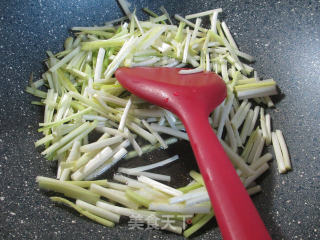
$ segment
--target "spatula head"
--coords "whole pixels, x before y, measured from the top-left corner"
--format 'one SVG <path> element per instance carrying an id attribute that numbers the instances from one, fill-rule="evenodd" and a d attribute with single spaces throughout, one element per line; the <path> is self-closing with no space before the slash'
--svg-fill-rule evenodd
<path id="1" fill-rule="evenodd" d="M 210 72 L 205 72 L 190 74 L 179 74 L 179 72 L 182 68 L 145 67 L 144 67 L 138 67 L 134 68 L 120 68 L 116 71 L 115 75 L 122 86 L 134 94 L 150 102 L 167 109 L 179 115 L 183 109 L 193 110 L 202 109 L 207 115 L 217 106 L 221 103 L 226 96 L 226 87 L 224 82 L 217 74 Z"/>

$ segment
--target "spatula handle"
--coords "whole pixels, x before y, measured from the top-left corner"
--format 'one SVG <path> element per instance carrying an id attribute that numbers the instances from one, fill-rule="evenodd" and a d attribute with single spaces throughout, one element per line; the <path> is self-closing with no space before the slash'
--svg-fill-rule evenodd
<path id="1" fill-rule="evenodd" d="M 200 117 L 198 112 L 194 114 L 186 114 L 182 119 L 186 127 L 195 156 L 202 175 L 204 179 L 212 204 L 222 235 L 225 240 L 262 240 L 271 239 L 262 220 L 236 172 L 232 164 L 212 129 L 208 121 L 208 117 L 204 114 Z"/>

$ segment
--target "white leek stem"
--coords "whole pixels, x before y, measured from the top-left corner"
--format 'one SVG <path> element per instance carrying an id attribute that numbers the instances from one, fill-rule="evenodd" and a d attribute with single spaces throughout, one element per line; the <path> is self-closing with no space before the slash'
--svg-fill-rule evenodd
<path id="1" fill-rule="evenodd" d="M 215 9 L 206 11 L 193 14 L 187 15 L 184 17 L 187 19 L 191 19 L 205 16 L 213 14 L 215 12 L 220 13 L 218 12 L 222 12 L 222 8 L 217 8 L 219 9 Z"/>
<path id="2" fill-rule="evenodd" d="M 96 130 L 103 133 L 107 134 L 116 135 L 114 136 L 119 136 L 119 135 L 125 138 L 128 137 L 125 133 L 123 133 L 118 130 L 114 128 L 106 127 L 96 127 Z M 117 128 L 119 127 L 117 126 L 116 126 Z"/>
<path id="3" fill-rule="evenodd" d="M 133 16 L 134 20 L 136 23 L 141 34 L 144 34 L 144 32 L 139 20 L 138 19 L 135 13 Z"/>
<path id="4" fill-rule="evenodd" d="M 202 20 L 199 18 L 197 18 L 196 21 L 195 27 L 193 33 L 192 31 L 192 35 L 190 41 L 191 43 L 196 39 L 199 28 L 200 25 Z"/>
<path id="5" fill-rule="evenodd" d="M 107 118 L 100 116 L 94 115 L 90 115 L 86 114 L 88 115 L 84 115 L 81 117 L 85 120 L 90 121 L 98 120 L 96 121 L 101 121 L 103 122 L 108 120 Z"/>
<path id="6" fill-rule="evenodd" d="M 163 110 L 159 108 L 154 108 L 156 109 L 131 109 L 129 112 L 133 114 L 138 117 L 159 117 L 164 116 L 164 112 Z"/>
<path id="7" fill-rule="evenodd" d="M 138 215 L 139 212 L 136 210 L 128 208 L 121 207 L 113 205 L 103 201 L 97 201 L 96 206 L 103 209 L 113 212 L 113 213 L 129 217 L 131 216 Z"/>
<path id="8" fill-rule="evenodd" d="M 160 132 L 177 137 L 188 141 L 189 139 L 187 133 L 182 132 L 168 127 L 161 126 L 157 124 L 152 123 L 151 126 L 155 131 Z"/>
<path id="9" fill-rule="evenodd" d="M 133 189 L 128 186 L 123 184 L 115 183 L 108 181 L 106 184 L 107 187 L 117 190 L 121 191 L 125 191 L 124 192 L 129 189 Z"/>
<path id="10" fill-rule="evenodd" d="M 186 206 L 192 206 L 196 204 L 203 203 L 209 201 L 210 201 L 210 200 L 209 196 L 207 192 L 203 192 L 202 194 L 201 192 L 201 195 L 195 198 L 190 199 L 186 201 Z"/>
<path id="11" fill-rule="evenodd" d="M 87 30 L 92 31 L 93 29 L 93 31 L 97 30 L 106 31 L 114 29 L 112 28 L 114 27 L 106 26 L 97 26 L 93 27 L 72 27 L 72 29 L 70 30 L 75 31 L 89 31 Z M 120 21 L 127 20 L 125 19 L 121 19 Z"/>
<path id="12" fill-rule="evenodd" d="M 272 132 L 272 142 L 274 150 L 276 157 L 278 168 L 279 173 L 285 173 L 286 171 L 286 169 L 280 146 L 276 133 Z"/>
<path id="13" fill-rule="evenodd" d="M 267 105 L 269 108 L 274 107 L 274 104 L 272 100 L 269 96 L 265 96 L 267 97 L 264 97 L 264 99 L 267 103 Z"/>
<path id="14" fill-rule="evenodd" d="M 163 211 L 166 212 L 174 212 L 182 214 L 192 214 L 199 213 L 206 214 L 210 212 L 210 206 L 195 205 L 191 207 L 189 205 L 188 207 L 183 204 L 174 204 L 156 203 L 151 203 L 149 206 L 149 210 Z"/>
<path id="15" fill-rule="evenodd" d="M 265 154 L 252 163 L 250 166 L 253 170 L 256 170 L 265 163 L 266 163 L 272 159 L 272 155 L 271 153 L 267 153 Z"/>
<path id="16" fill-rule="evenodd" d="M 113 60 L 108 66 L 104 74 L 106 80 L 103 81 L 105 81 L 109 79 L 114 73 L 117 68 L 118 68 L 125 58 L 131 51 L 133 47 L 134 47 L 137 40 L 138 39 L 132 36 L 129 40 L 125 42 L 121 49 Z"/>
<path id="17" fill-rule="evenodd" d="M 96 93 L 103 101 L 116 104 L 120 106 L 124 106 L 125 107 L 128 101 L 128 100 L 120 98 L 104 92 L 98 91 L 93 90 L 95 91 L 95 95 Z"/>
<path id="18" fill-rule="evenodd" d="M 168 12 L 167 11 L 164 7 L 165 6 L 161 6 L 160 9 L 162 12 L 162 13 L 166 15 L 168 20 L 171 25 L 173 25 L 173 23 Z"/>
<path id="19" fill-rule="evenodd" d="M 70 152 L 67 159 L 66 160 L 67 164 L 69 162 L 75 161 L 79 156 L 80 141 L 76 140 L 78 141 L 74 141 Z M 67 169 L 63 169 L 62 174 L 61 172 L 60 180 L 63 181 L 68 180 L 71 170 L 70 168 L 65 168 Z"/>
<path id="20" fill-rule="evenodd" d="M 264 138 L 260 138 L 260 141 L 258 145 L 257 146 L 256 151 L 255 149 L 255 154 L 254 154 L 252 162 L 254 162 L 258 160 L 261 155 L 261 153 L 262 153 L 265 141 L 265 139 Z"/>
<path id="21" fill-rule="evenodd" d="M 167 201 L 170 196 L 164 193 L 159 191 L 144 184 L 144 187 L 140 189 L 143 192 L 149 196 L 152 200 L 157 201 Z"/>
<path id="22" fill-rule="evenodd" d="M 201 67 L 196 67 L 198 68 L 184 70 L 180 70 L 179 73 L 180 74 L 193 74 L 201 72 L 203 72 L 203 68 Z"/>
<path id="23" fill-rule="evenodd" d="M 60 100 L 58 107 L 58 109 L 54 119 L 54 121 L 60 121 L 62 119 L 69 108 L 72 100 L 71 96 L 67 93 L 65 93 Z"/>
<path id="24" fill-rule="evenodd" d="M 158 62 L 161 59 L 158 57 L 152 57 L 147 60 L 136 63 L 132 63 L 132 65 L 130 66 L 135 67 L 150 66 Z"/>
<path id="25" fill-rule="evenodd" d="M 81 152 L 89 152 L 94 151 L 119 142 L 122 141 L 122 136 L 118 135 L 118 136 L 113 137 L 99 140 L 95 142 L 85 145 L 81 146 L 80 149 Z"/>
<path id="26" fill-rule="evenodd" d="M 35 142 L 35 147 L 37 147 L 41 145 L 51 141 L 55 138 L 53 134 L 49 134 L 51 135 L 47 135 L 44 137 Z"/>
<path id="27" fill-rule="evenodd" d="M 191 22 L 177 14 L 175 14 L 174 17 L 176 20 L 180 21 L 185 23 L 193 28 L 195 28 L 195 24 Z M 199 26 L 199 30 L 203 32 L 207 32 L 208 30 L 204 28 L 200 27 Z"/>
<path id="28" fill-rule="evenodd" d="M 89 175 L 84 179 L 89 180 L 91 180 L 96 178 L 101 175 L 112 167 L 118 162 L 127 154 L 127 150 L 125 148 L 128 144 L 129 146 L 129 141 L 126 140 L 113 150 L 115 153 L 111 159 L 106 161 L 106 162 Z"/>
<path id="29" fill-rule="evenodd" d="M 132 14 L 130 10 L 129 11 L 129 6 L 127 1 L 125 0 L 118 0 L 119 3 L 122 9 L 129 19 L 130 19 Z"/>
<path id="30" fill-rule="evenodd" d="M 68 143 L 66 144 L 57 151 L 57 153 L 58 155 L 63 153 L 68 150 L 72 146 L 73 142 L 78 140 L 79 141 L 80 141 L 86 137 L 87 137 L 90 132 L 97 126 L 97 122 L 93 122 L 86 130 L 81 133 Z"/>
<path id="31" fill-rule="evenodd" d="M 145 186 L 146 185 L 138 181 L 131 178 L 129 178 L 120 174 L 114 174 L 113 179 L 116 181 L 127 184 L 129 186 L 135 188 L 144 188 Z"/>
<path id="32" fill-rule="evenodd" d="M 62 59 L 59 61 L 53 66 L 49 69 L 50 72 L 54 72 L 65 64 L 67 63 L 73 58 L 80 52 L 80 47 L 77 47 L 73 50 Z"/>
<path id="33" fill-rule="evenodd" d="M 185 45 L 184 51 L 183 58 L 182 62 L 185 63 L 186 63 L 189 49 L 190 41 L 191 37 L 191 33 L 189 29 L 189 27 L 187 27 L 187 35 Z"/>
<path id="34" fill-rule="evenodd" d="M 244 185 L 246 188 L 252 183 L 267 170 L 269 169 L 269 165 L 266 163 L 265 163 L 257 169 L 254 175 L 249 177 L 245 180 Z"/>
<path id="35" fill-rule="evenodd" d="M 206 52 L 206 66 L 205 70 L 208 72 L 212 71 L 211 70 L 210 59 L 209 52 Z"/>
<path id="36" fill-rule="evenodd" d="M 178 65 L 180 62 L 176 60 L 172 61 L 173 62 L 166 64 L 168 65 L 164 65 L 164 67 L 170 67 L 170 68 L 174 67 L 178 67 Z"/>
<path id="37" fill-rule="evenodd" d="M 228 117 L 232 107 L 232 105 L 234 98 L 234 94 L 231 94 L 229 95 L 224 107 L 223 106 L 223 111 L 221 115 L 218 128 L 217 135 L 217 136 L 220 140 L 221 138 L 225 124 L 226 120 Z"/>
<path id="38" fill-rule="evenodd" d="M 254 111 L 252 121 L 249 128 L 247 135 L 248 136 L 250 136 L 256 124 L 256 122 L 258 118 L 260 110 L 260 107 L 258 106 L 257 105 L 254 109 Z"/>
<path id="39" fill-rule="evenodd" d="M 278 139 L 279 143 L 283 158 L 284 163 L 286 170 L 291 170 L 291 164 L 287 147 L 283 136 L 282 131 L 278 130 L 276 130 L 276 135 Z"/>
<path id="40" fill-rule="evenodd" d="M 200 187 L 202 188 L 198 188 L 187 193 L 180 196 L 173 197 L 169 199 L 169 203 L 171 204 L 175 204 L 178 203 L 183 202 L 190 199 L 200 197 L 203 192 L 207 192 L 206 191 L 205 187 Z"/>
<path id="41" fill-rule="evenodd" d="M 246 60 L 250 62 L 253 62 L 254 61 L 254 57 L 248 54 L 235 49 L 236 50 L 234 50 L 237 56 L 241 57 Z"/>
<path id="42" fill-rule="evenodd" d="M 93 205 L 78 199 L 76 201 L 76 205 L 87 211 L 88 211 L 96 215 L 111 221 L 114 222 L 119 223 L 120 217 L 119 215 L 112 212 L 108 211 L 104 209 Z"/>
<path id="43" fill-rule="evenodd" d="M 100 195 L 111 200 L 119 203 L 123 205 L 133 209 L 137 209 L 138 207 L 138 205 L 127 198 L 123 192 L 111 189 L 108 189 L 100 186 L 96 184 L 91 184 L 90 189 L 90 191 Z"/>
<path id="44" fill-rule="evenodd" d="M 139 167 L 133 168 L 128 169 L 128 172 L 132 173 L 137 172 L 147 171 L 158 167 L 164 166 L 179 159 L 179 157 L 178 155 L 174 155 L 174 156 L 162 161 L 152 164 Z"/>
<path id="45" fill-rule="evenodd" d="M 261 143 L 262 140 L 260 139 L 264 139 L 261 134 L 261 130 L 258 130 L 257 134 L 255 138 L 255 140 L 252 147 L 247 159 L 246 159 L 249 164 L 253 162 L 255 154 L 256 154 L 258 147 Z"/>
<path id="46" fill-rule="evenodd" d="M 231 121 L 232 125 L 237 126 L 237 124 L 238 120 L 243 112 L 248 102 L 248 100 L 244 100 L 244 102 L 243 100 L 240 106 L 237 110 L 234 116 Z M 237 128 L 239 127 L 235 127 Z"/>
<path id="47" fill-rule="evenodd" d="M 112 149 L 108 146 L 102 150 L 92 159 L 83 167 L 78 170 L 74 173 L 71 176 L 73 180 L 81 180 L 85 178 L 95 170 L 99 167 L 107 160 L 111 157 L 113 153 Z"/>
<path id="48" fill-rule="evenodd" d="M 243 144 L 244 144 L 248 135 L 248 132 L 253 119 L 254 111 L 251 109 L 250 109 L 243 126 L 241 130 L 240 136 L 242 143 Z"/>
<path id="49" fill-rule="evenodd" d="M 41 154 L 45 155 L 46 154 L 50 154 L 54 152 L 62 146 L 67 143 L 80 134 L 90 127 L 90 123 L 86 122 L 80 126 L 72 131 L 67 135 L 62 138 L 58 141 L 53 144 L 48 148 L 41 153 Z"/>
<path id="50" fill-rule="evenodd" d="M 250 109 L 252 104 L 249 101 L 244 108 L 242 112 L 241 112 L 239 117 L 234 124 L 234 127 L 237 129 L 241 126 L 247 115 Z"/>
<path id="51" fill-rule="evenodd" d="M 143 153 L 142 150 L 138 143 L 136 141 L 132 134 L 129 132 L 128 128 L 125 128 L 125 133 L 128 137 L 128 139 L 130 142 L 130 143 L 134 149 L 138 154 L 140 157 Z"/>
<path id="52" fill-rule="evenodd" d="M 221 143 L 223 147 L 233 164 L 242 171 L 244 175 L 249 176 L 254 174 L 254 171 L 245 163 L 243 159 L 232 150 L 225 142 L 221 140 Z"/>
<path id="53" fill-rule="evenodd" d="M 218 106 L 217 106 L 213 113 L 213 127 L 216 128 L 220 125 L 219 124 L 223 110 L 225 102 L 225 100 Z"/>
<path id="54" fill-rule="evenodd" d="M 237 143 L 235 139 L 234 132 L 233 130 L 230 122 L 228 118 L 225 123 L 225 127 L 226 127 L 227 134 L 231 149 L 235 152 L 237 152 Z"/>
<path id="55" fill-rule="evenodd" d="M 124 128 L 128 114 L 130 108 L 132 103 L 131 97 L 130 97 L 126 105 L 121 117 L 118 129 L 119 131 L 123 131 L 124 129 Z"/>
<path id="56" fill-rule="evenodd" d="M 141 171 L 131 172 L 130 169 L 122 168 L 120 168 L 119 167 L 118 172 L 123 173 L 130 175 L 137 176 L 145 176 L 152 179 L 156 180 L 169 182 L 171 181 L 171 177 L 167 175 L 153 173 L 149 172 Z"/>
<path id="57" fill-rule="evenodd" d="M 147 21 L 140 21 L 140 24 L 142 28 L 150 29 L 156 27 L 163 27 L 163 24 L 151 23 L 153 22 Z M 178 27 L 175 25 L 166 25 L 166 29 L 172 31 L 177 31 Z"/>
<path id="58" fill-rule="evenodd" d="M 161 25 L 158 26 L 153 28 L 147 33 L 146 34 L 146 39 L 140 43 L 140 50 L 144 50 L 151 46 L 157 39 L 159 39 L 162 34 L 167 28 L 167 26 Z"/>
<path id="59" fill-rule="evenodd" d="M 139 178 L 138 176 L 138 181 L 146 184 L 158 190 L 173 196 L 179 196 L 183 194 L 182 192 L 166 185 L 156 181 L 144 176 L 140 176 Z"/>
<path id="60" fill-rule="evenodd" d="M 275 85 L 273 86 L 259 87 L 259 88 L 244 90 L 237 90 L 237 95 L 239 100 L 245 99 L 258 97 L 262 97 L 269 96 L 277 94 L 277 90 Z"/>
<path id="61" fill-rule="evenodd" d="M 221 26 L 225 34 L 227 39 L 230 44 L 234 49 L 238 50 L 237 44 L 235 42 L 225 22 L 223 22 L 222 21 Z"/>
<path id="62" fill-rule="evenodd" d="M 175 123 L 177 122 L 176 117 L 169 111 L 165 109 L 164 108 L 164 113 L 165 117 L 167 120 L 171 128 L 176 129 Z"/>
<path id="63" fill-rule="evenodd" d="M 147 121 L 143 120 L 142 121 L 143 125 L 153 134 L 158 141 L 162 147 L 163 149 L 167 149 L 168 147 L 168 145 L 166 143 L 158 133 L 158 132 L 153 129 Z"/>
<path id="64" fill-rule="evenodd" d="M 232 124 L 232 128 L 234 132 L 235 139 L 237 143 L 238 148 L 239 147 L 243 147 L 242 144 L 240 136 L 237 128 L 235 128 Z"/>
<path id="65" fill-rule="evenodd" d="M 268 135 L 266 125 L 265 117 L 264 112 L 264 108 L 261 107 L 260 112 L 260 124 L 264 140 L 265 139 L 267 139 Z"/>
<path id="66" fill-rule="evenodd" d="M 104 48 L 100 48 L 98 52 L 98 54 L 97 58 L 95 71 L 94 76 L 94 80 L 95 82 L 99 82 L 101 78 L 101 75 L 103 64 L 105 54 L 105 50 Z"/>
<path id="67" fill-rule="evenodd" d="M 227 70 L 227 63 L 224 59 L 221 64 L 221 68 L 222 78 L 223 79 L 225 83 L 228 83 L 229 82 L 229 78 Z"/>
<path id="68" fill-rule="evenodd" d="M 217 29 L 216 27 L 218 15 L 219 11 L 214 11 L 210 19 L 211 21 L 211 31 L 214 31 L 212 32 L 217 33 Z"/>
<path id="69" fill-rule="evenodd" d="M 57 173 L 56 178 L 59 179 L 60 179 L 62 171 L 62 169 L 61 164 L 65 162 L 65 154 L 61 154 L 63 155 L 58 156 L 58 162 Z"/>
<path id="70" fill-rule="evenodd" d="M 142 128 L 138 125 L 130 121 L 128 121 L 126 125 L 127 125 L 128 128 L 147 140 L 148 141 L 152 144 L 155 144 L 157 141 L 157 139 L 150 133 L 144 129 Z M 159 130 L 154 129 L 157 131 Z"/>
<path id="71" fill-rule="evenodd" d="M 270 114 L 266 114 L 265 116 L 266 128 L 267 132 L 266 145 L 270 145 L 271 143 L 271 121 Z"/>

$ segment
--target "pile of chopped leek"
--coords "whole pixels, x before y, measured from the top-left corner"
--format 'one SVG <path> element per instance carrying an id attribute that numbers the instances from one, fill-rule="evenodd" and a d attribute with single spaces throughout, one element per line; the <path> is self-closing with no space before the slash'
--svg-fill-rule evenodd
<path id="1" fill-rule="evenodd" d="M 44 136 L 35 143 L 36 147 L 44 146 L 42 153 L 48 160 L 57 162 L 58 167 L 56 179 L 38 176 L 39 188 L 63 194 L 68 198 L 52 197 L 52 201 L 65 204 L 73 208 L 81 214 L 101 224 L 110 227 L 119 222 L 120 216 L 126 216 L 148 225 L 151 220 L 154 228 L 171 231 L 189 237 L 215 216 L 201 174 L 191 170 L 190 175 L 193 180 L 186 186 L 176 189 L 169 186 L 170 176 L 155 173 L 148 170 L 167 165 L 179 158 L 175 156 L 154 164 L 132 168 L 119 168 L 113 182 L 97 179 L 123 159 L 130 159 L 161 147 L 165 149 L 179 139 L 188 140 L 183 124 L 175 115 L 164 109 L 150 104 L 127 92 L 118 82 L 114 75 L 118 67 L 156 66 L 165 67 L 189 67 L 190 69 L 180 70 L 180 74 L 191 74 L 203 71 L 213 71 L 220 75 L 227 85 L 228 93 L 227 97 L 208 118 L 250 196 L 262 190 L 254 181 L 269 168 L 268 162 L 272 159 L 272 154 L 264 152 L 264 147 L 273 144 L 280 174 L 291 169 L 288 151 L 281 130 L 272 131 L 270 115 L 265 113 L 265 107 L 274 107 L 270 96 L 277 93 L 276 82 L 272 79 L 260 80 L 256 72 L 248 63 L 254 61 L 253 57 L 239 50 L 225 22 L 218 21 L 218 15 L 223 9 L 215 9 L 182 17 L 175 14 L 178 25 L 174 25 L 165 8 L 161 7 L 162 15 L 158 15 L 145 7 L 144 11 L 150 15 L 149 21 L 139 21 L 135 13 L 130 12 L 127 2 L 119 1 L 127 16 L 98 27 L 73 27 L 74 36 L 67 37 L 64 44 L 64 51 L 54 54 L 47 50 L 48 59 L 44 62 L 48 69 L 39 80 L 33 81 L 32 77 L 26 91 L 41 99 L 31 102 L 44 107 L 44 119 L 38 131 Z M 211 23 L 208 29 L 201 25 L 203 18 L 209 18 Z M 167 224 L 164 220 L 169 214 L 175 220 Z M 97 140 L 90 140 L 93 133 L 99 136 Z M 145 145 L 139 144 L 143 138 Z"/>

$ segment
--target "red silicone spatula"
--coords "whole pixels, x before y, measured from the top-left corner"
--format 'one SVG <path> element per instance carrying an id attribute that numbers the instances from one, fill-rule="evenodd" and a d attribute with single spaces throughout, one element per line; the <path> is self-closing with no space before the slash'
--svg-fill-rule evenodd
<path id="1" fill-rule="evenodd" d="M 256 209 L 241 182 L 233 166 L 220 143 L 209 124 L 208 117 L 212 110 L 221 103 L 226 96 L 226 87 L 222 79 L 217 75 L 211 72 L 207 72 L 184 75 L 178 72 L 182 69 L 172 68 L 160 68 L 143 67 L 139 68 L 119 68 L 116 72 L 116 77 L 121 84 L 132 93 L 152 103 L 167 109 L 174 113 L 181 119 L 185 126 L 199 167 L 211 200 L 213 208 L 224 239 L 238 240 L 243 239 L 258 240 L 271 239 Z"/>

